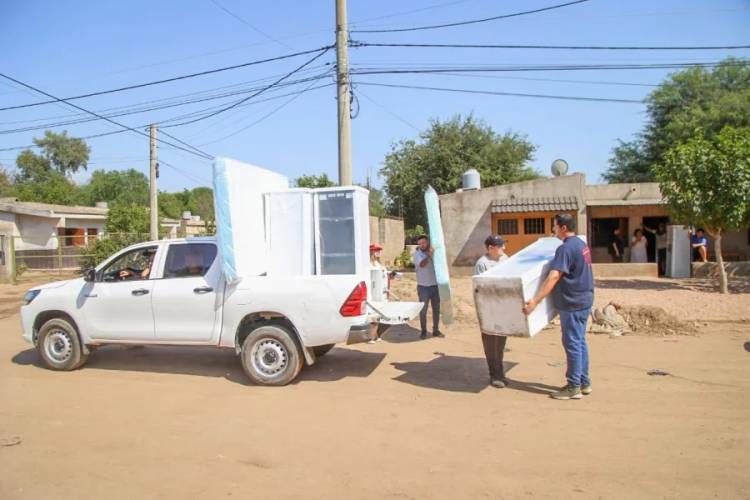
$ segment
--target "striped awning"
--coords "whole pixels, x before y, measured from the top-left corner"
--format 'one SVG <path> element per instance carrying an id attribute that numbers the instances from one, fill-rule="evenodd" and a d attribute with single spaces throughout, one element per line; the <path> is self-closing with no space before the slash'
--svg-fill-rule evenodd
<path id="1" fill-rule="evenodd" d="M 578 211 L 579 205 L 577 197 L 573 196 L 561 196 L 559 197 L 521 198 L 498 199 L 493 201 L 492 208 L 492 213 L 508 213 L 531 212 L 543 212 L 548 211 L 561 212 Z"/>

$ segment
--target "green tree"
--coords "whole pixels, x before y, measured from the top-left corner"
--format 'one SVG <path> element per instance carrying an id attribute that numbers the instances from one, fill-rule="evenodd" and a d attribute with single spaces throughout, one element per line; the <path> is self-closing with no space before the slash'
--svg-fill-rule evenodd
<path id="1" fill-rule="evenodd" d="M 369 187 L 369 212 L 371 216 L 378 217 L 382 217 L 387 215 L 386 207 L 386 203 L 383 191 L 373 187 Z"/>
<path id="2" fill-rule="evenodd" d="M 88 183 L 81 188 L 83 201 L 88 205 L 93 205 L 97 202 L 104 201 L 110 204 L 135 204 L 147 206 L 149 202 L 149 180 L 144 174 L 134 169 L 114 170 L 110 171 L 98 170 L 94 171 Z"/>
<path id="3" fill-rule="evenodd" d="M 90 152 L 89 146 L 80 138 L 69 137 L 66 130 L 59 134 L 46 130 L 43 139 L 34 139 L 34 143 L 41 148 L 42 156 L 48 161 L 49 165 L 63 175 L 71 175 L 77 173 L 80 168 L 86 170 Z"/>
<path id="4" fill-rule="evenodd" d="M 537 178 L 539 174 L 527 165 L 536 149 L 523 135 L 510 131 L 498 135 L 489 125 L 471 115 L 465 118 L 459 115 L 445 122 L 434 120 L 428 130 L 420 134 L 420 141 L 410 139 L 400 141 L 392 146 L 391 152 L 387 154 L 380 173 L 384 180 L 384 189 L 388 199 L 388 210 L 390 214 L 403 216 L 407 228 L 426 223 L 423 192 L 431 184 L 439 193 L 453 192 L 461 186 L 463 172 L 471 168 L 478 170 L 482 177 L 482 185 L 489 186 Z"/>
<path id="5" fill-rule="evenodd" d="M 323 173 L 319 175 L 305 175 L 301 176 L 295 180 L 295 186 L 302 188 L 323 188 L 336 186 L 336 183 L 330 179 L 326 173 Z"/>
<path id="6" fill-rule="evenodd" d="M 663 163 L 655 165 L 654 172 L 673 215 L 677 221 L 703 227 L 714 240 L 716 258 L 719 270 L 720 289 L 723 294 L 728 292 L 727 279 L 721 251 L 721 241 L 724 231 L 745 229 L 750 223 L 750 128 L 740 128 L 727 127 L 718 134 L 707 137 L 695 137 L 667 152 Z"/>
<path id="7" fill-rule="evenodd" d="M 35 172 L 31 177 L 16 180 L 15 187 L 15 195 L 20 201 L 24 201 L 55 204 L 66 205 L 74 205 L 80 203 L 80 195 L 79 188 L 71 182 L 68 178 L 56 171 L 52 170 Z"/>
<path id="8" fill-rule="evenodd" d="M 15 196 L 16 192 L 14 184 L 12 178 L 11 174 L 4 168 L 0 166 L 0 197 L 8 197 Z"/>
<path id="9" fill-rule="evenodd" d="M 192 190 L 192 195 L 194 210 L 195 214 L 199 215 L 204 220 L 208 222 L 215 220 L 213 190 L 208 187 L 197 187 Z"/>
<path id="10" fill-rule="evenodd" d="M 696 130 L 701 130 L 701 135 L 707 138 L 717 135 L 724 127 L 731 126 L 737 128 L 750 127 L 750 66 L 730 57 L 712 70 L 701 68 L 690 68 L 673 74 L 647 97 L 647 120 L 645 128 L 633 141 L 623 142 L 614 148 L 609 169 L 602 175 L 607 182 L 637 182 L 654 180 L 653 166 L 664 161 L 666 153 L 677 145 L 685 143 L 695 136 Z"/>
<path id="11" fill-rule="evenodd" d="M 129 204 L 116 204 L 109 208 L 105 226 L 108 233 L 119 233 L 148 234 L 150 227 L 149 208 L 133 203 Z"/>
<path id="12" fill-rule="evenodd" d="M 172 219 L 180 219 L 183 211 L 185 210 L 182 198 L 175 193 L 160 192 L 158 196 L 158 204 L 160 215 Z"/>

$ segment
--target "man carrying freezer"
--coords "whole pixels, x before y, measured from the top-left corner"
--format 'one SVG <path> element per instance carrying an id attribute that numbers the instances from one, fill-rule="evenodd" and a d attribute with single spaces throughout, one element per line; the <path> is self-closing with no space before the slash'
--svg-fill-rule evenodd
<path id="1" fill-rule="evenodd" d="M 564 241 L 557 249 L 547 277 L 540 290 L 534 298 L 527 302 L 523 310 L 526 315 L 530 314 L 545 297 L 552 293 L 554 305 L 559 312 L 562 331 L 562 340 L 567 359 L 567 385 L 559 391 L 551 394 L 552 399 L 577 399 L 592 392 L 589 374 L 589 362 L 588 349 L 585 337 L 587 322 L 594 299 L 594 285 L 590 251 L 585 242 L 576 236 L 575 218 L 567 214 L 559 214 L 554 217 L 553 229 L 557 238 Z"/>
<path id="2" fill-rule="evenodd" d="M 482 332 L 481 336 L 490 375 L 490 383 L 493 387 L 500 388 L 504 388 L 507 384 L 504 374 L 503 359 L 507 336 L 487 334 Z M 509 258 L 505 253 L 505 241 L 498 235 L 490 235 L 484 242 L 487 250 L 486 254 L 479 258 L 475 265 L 475 274 L 481 274 L 490 269 L 499 263 Z"/>
<path id="3" fill-rule="evenodd" d="M 416 249 L 412 259 L 415 266 L 417 284 L 418 300 L 424 304 L 420 313 L 421 339 L 425 339 L 427 335 L 427 312 L 428 304 L 431 304 L 432 309 L 433 329 L 433 337 L 445 337 L 439 330 L 440 302 L 439 292 L 433 259 L 434 249 L 430 245 L 430 241 L 426 235 L 420 235 L 417 240 L 418 248 Z"/>

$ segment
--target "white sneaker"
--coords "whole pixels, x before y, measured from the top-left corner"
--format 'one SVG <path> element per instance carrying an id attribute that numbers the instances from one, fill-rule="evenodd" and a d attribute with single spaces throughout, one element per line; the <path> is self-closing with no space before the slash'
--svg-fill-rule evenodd
<path id="1" fill-rule="evenodd" d="M 367 341 L 367 344 L 374 344 L 377 342 L 373 339 L 371 339 Z"/>

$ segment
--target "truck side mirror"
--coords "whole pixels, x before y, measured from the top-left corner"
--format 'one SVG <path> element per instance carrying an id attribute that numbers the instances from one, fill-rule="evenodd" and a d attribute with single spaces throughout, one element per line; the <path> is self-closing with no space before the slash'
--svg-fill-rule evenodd
<path id="1" fill-rule="evenodd" d="M 90 268 L 85 270 L 84 269 L 83 276 L 85 282 L 92 282 L 96 281 L 96 271 L 94 268 Z"/>

